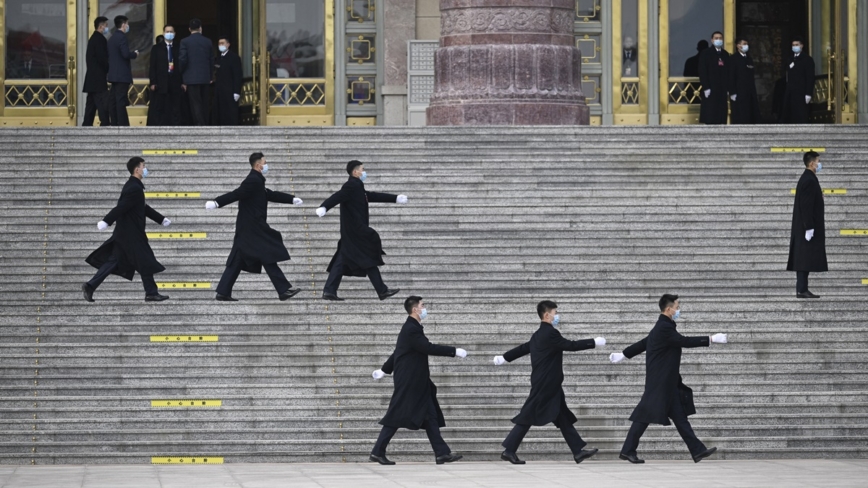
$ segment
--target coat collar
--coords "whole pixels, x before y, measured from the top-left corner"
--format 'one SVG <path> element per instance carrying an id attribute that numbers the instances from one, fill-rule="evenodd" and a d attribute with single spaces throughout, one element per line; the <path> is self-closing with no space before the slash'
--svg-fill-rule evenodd
<path id="1" fill-rule="evenodd" d="M 669 317 L 661 313 L 658 319 L 658 322 L 666 322 L 672 324 L 673 326 L 677 326 L 676 322 Z"/>
<path id="2" fill-rule="evenodd" d="M 142 188 L 143 189 L 145 188 L 142 180 L 138 179 L 131 175 L 128 181 Z"/>
<path id="3" fill-rule="evenodd" d="M 547 322 L 541 321 L 540 326 L 540 328 L 542 328 L 546 326 L 554 328 L 553 324 Z"/>
<path id="4" fill-rule="evenodd" d="M 421 329 L 425 329 L 424 328 L 421 323 L 411 316 L 408 316 L 406 323 L 417 326 Z"/>
<path id="5" fill-rule="evenodd" d="M 251 169 L 250 173 L 249 173 L 248 177 L 252 175 L 258 176 L 263 182 L 267 179 L 265 177 L 261 172 Z"/>

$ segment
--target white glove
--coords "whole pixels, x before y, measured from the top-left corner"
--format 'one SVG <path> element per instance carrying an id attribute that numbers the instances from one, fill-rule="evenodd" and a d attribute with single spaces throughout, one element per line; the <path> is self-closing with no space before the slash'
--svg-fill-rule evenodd
<path id="1" fill-rule="evenodd" d="M 299 206 L 303 204 L 303 200 L 299 198 L 294 198 L 293 200 L 293 204 Z"/>
<path id="2" fill-rule="evenodd" d="M 502 356 L 495 356 L 493 360 L 493 363 L 497 366 L 505 364 L 506 362 L 505 358 Z"/>
<path id="3" fill-rule="evenodd" d="M 811 102 L 812 98 L 810 95 L 806 95 L 805 98 L 806 105 L 807 104 L 809 104 Z"/>
<path id="4" fill-rule="evenodd" d="M 240 94 L 233 94 L 234 101 L 237 102 L 239 101 L 241 97 Z"/>
<path id="5" fill-rule="evenodd" d="M 205 207 L 208 210 L 212 210 L 218 208 L 218 205 L 216 201 L 207 201 Z"/>
<path id="6" fill-rule="evenodd" d="M 730 97 L 732 101 L 736 101 L 737 96 L 736 94 L 732 94 L 734 95 L 730 95 L 732 96 Z"/>
<path id="7" fill-rule="evenodd" d="M 321 217 L 325 216 L 327 211 L 325 207 L 320 207 L 316 209 L 316 215 L 320 217 Z"/>
<path id="8" fill-rule="evenodd" d="M 398 195 L 396 202 L 396 203 L 401 204 L 405 204 L 409 201 L 408 200 L 407 196 L 403 195 Z"/>
<path id="9" fill-rule="evenodd" d="M 811 229 L 806 231 L 805 236 L 806 240 L 809 241 L 813 238 L 814 234 L 814 229 Z"/>
<path id="10" fill-rule="evenodd" d="M 625 358 L 624 354 L 620 353 L 611 353 L 609 356 L 609 360 L 613 363 L 618 363 L 624 360 Z"/>
<path id="11" fill-rule="evenodd" d="M 378 369 L 378 370 L 373 371 L 372 375 L 373 379 L 378 380 L 382 379 L 385 375 L 385 374 L 382 370 Z"/>
<path id="12" fill-rule="evenodd" d="M 107 223 L 103 221 L 99 221 L 97 225 L 98 230 L 102 231 L 109 227 Z"/>
<path id="13" fill-rule="evenodd" d="M 167 218 L 164 218 L 163 222 L 162 220 L 162 225 L 165 227 L 167 227 L 171 225 L 171 220 Z"/>
<path id="14" fill-rule="evenodd" d="M 706 89 L 705 91 L 704 89 L 705 98 L 709 98 L 711 93 L 711 89 Z"/>
<path id="15" fill-rule="evenodd" d="M 724 344 L 727 343 L 727 335 L 722 333 L 718 333 L 711 336 L 711 342 L 716 343 Z"/>
<path id="16" fill-rule="evenodd" d="M 464 358 L 468 355 L 467 354 L 466 350 L 460 348 L 456 348 L 456 351 L 455 356 L 460 358 Z"/>
<path id="17" fill-rule="evenodd" d="M 600 346 L 605 346 L 606 344 L 606 339 L 602 337 L 598 337 L 594 339 L 595 345 L 599 347 Z"/>

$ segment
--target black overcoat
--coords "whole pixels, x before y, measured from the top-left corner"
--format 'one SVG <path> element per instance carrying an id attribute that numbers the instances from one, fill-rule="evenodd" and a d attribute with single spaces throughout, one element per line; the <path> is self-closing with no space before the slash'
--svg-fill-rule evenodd
<path id="1" fill-rule="evenodd" d="M 168 48 L 166 42 L 164 41 L 154 45 L 151 49 L 149 72 L 149 85 L 156 85 L 155 93 L 166 94 L 170 91 L 170 82 L 174 87 L 181 88 L 181 78 L 178 69 L 179 48 L 177 43 L 172 43 L 173 69 L 173 76 L 170 77 L 168 72 L 169 66 Z"/>
<path id="2" fill-rule="evenodd" d="M 731 115 L 730 120 L 732 124 L 757 124 L 761 122 L 760 110 L 755 80 L 755 67 L 749 54 L 736 53 L 730 57 L 730 95 L 736 95 L 736 100 L 731 102 Z"/>
<path id="3" fill-rule="evenodd" d="M 707 124 L 726 124 L 728 112 L 727 103 L 729 99 L 727 94 L 729 87 L 729 71 L 730 54 L 724 49 L 718 50 L 714 47 L 710 47 L 701 53 L 699 65 L 699 75 L 702 91 L 701 95 L 700 122 Z M 710 98 L 706 98 L 704 93 L 706 89 L 711 89 Z"/>
<path id="4" fill-rule="evenodd" d="M 412 317 L 408 317 L 398 336 L 395 349 L 381 369 L 385 374 L 394 374 L 394 390 L 387 413 L 380 422 L 381 425 L 397 428 L 416 430 L 420 428 L 426 417 L 428 410 L 428 402 L 433 400 L 437 413 L 437 422 L 440 427 L 445 426 L 445 419 L 436 397 L 436 387 L 430 379 L 428 356 L 455 357 L 456 347 L 432 344 L 425 335 L 422 325 Z"/>
<path id="5" fill-rule="evenodd" d="M 141 180 L 131 176 L 124 186 L 116 206 L 102 220 L 110 225 L 116 224 L 111 237 L 86 258 L 86 262 L 98 269 L 114 255 L 118 264 L 113 273 L 131 281 L 136 271 L 143 275 L 153 275 L 166 269 L 157 261 L 149 245 L 145 229 L 145 217 L 161 224 L 165 218 L 145 203 L 144 186 Z"/>
<path id="6" fill-rule="evenodd" d="M 267 225 L 267 214 L 268 202 L 292 204 L 295 195 L 270 190 L 265 187 L 265 177 L 258 171 L 252 170 L 236 190 L 217 197 L 215 200 L 220 208 L 235 202 L 239 202 L 233 246 L 227 261 L 227 267 L 240 257 L 242 263 L 241 270 L 252 273 L 261 273 L 262 264 L 270 264 L 288 260 L 290 256 L 282 240 L 281 233 Z"/>
<path id="7" fill-rule="evenodd" d="M 214 109 L 213 113 L 214 121 L 217 125 L 226 125 L 230 126 L 239 125 L 239 102 L 234 101 L 234 94 L 242 95 L 242 69 L 241 60 L 238 54 L 230 50 L 223 55 L 218 55 L 214 58 L 215 90 Z"/>
<path id="8" fill-rule="evenodd" d="M 531 381 L 531 391 L 519 414 L 511 420 L 516 424 L 541 426 L 552 422 L 558 427 L 575 423 L 577 419 L 567 406 L 562 385 L 564 379 L 563 368 L 563 351 L 577 351 L 595 348 L 595 343 L 593 339 L 574 341 L 565 338 L 550 323 L 542 322 L 529 341 L 505 353 L 503 358 L 511 362 L 530 353 L 532 366 Z"/>
<path id="9" fill-rule="evenodd" d="M 785 68 L 787 82 L 782 107 L 781 122 L 800 124 L 808 123 L 809 119 L 810 107 L 805 100 L 805 96 L 813 96 L 815 77 L 815 65 L 813 59 L 804 52 L 797 56 L 793 56 L 787 64 Z"/>
<path id="10" fill-rule="evenodd" d="M 338 243 L 338 248 L 327 268 L 329 272 L 338 256 L 343 262 L 343 276 L 366 276 L 369 269 L 383 265 L 382 255 L 385 255 L 379 234 L 369 226 L 369 203 L 396 203 L 397 195 L 383 193 L 367 192 L 362 181 L 358 178 L 350 176 L 348 180 L 339 191 L 324 201 L 320 206 L 328 209 L 340 204 L 340 230 L 341 238 Z"/>
<path id="11" fill-rule="evenodd" d="M 696 413 L 691 389 L 683 384 L 680 374 L 680 367 L 682 348 L 709 347 L 709 336 L 685 337 L 677 332 L 675 322 L 667 316 L 661 314 L 655 326 L 646 338 L 624 349 L 623 354 L 629 359 L 645 351 L 646 354 L 646 369 L 645 390 L 642 398 L 630 417 L 630 421 L 670 425 L 669 417 L 675 402 L 681 402 L 685 414 L 689 416 Z"/>
<path id="12" fill-rule="evenodd" d="M 99 93 L 107 91 L 107 74 L 109 69 L 108 52 L 108 41 L 102 33 L 95 31 L 88 41 L 86 52 L 86 73 L 82 91 L 85 93 Z"/>
<path id="13" fill-rule="evenodd" d="M 796 190 L 791 231 L 791 238 L 787 271 L 796 271 L 824 272 L 828 270 L 825 242 L 824 213 L 824 199 L 822 190 L 817 177 L 813 171 L 806 169 L 800 178 Z M 806 230 L 814 229 L 814 234 L 810 242 L 805 239 Z"/>

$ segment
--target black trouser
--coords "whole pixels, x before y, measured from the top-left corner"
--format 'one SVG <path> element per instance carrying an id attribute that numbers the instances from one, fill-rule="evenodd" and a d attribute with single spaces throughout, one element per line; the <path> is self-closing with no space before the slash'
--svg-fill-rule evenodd
<path id="1" fill-rule="evenodd" d="M 130 85 L 129 83 L 112 82 L 111 95 L 114 102 L 114 117 L 112 123 L 115 126 L 130 126 L 126 107 L 128 106 L 128 93 Z"/>
<path id="2" fill-rule="evenodd" d="M 706 450 L 706 446 L 697 438 L 691 426 L 680 402 L 676 401 L 669 416 L 693 457 Z M 621 454 L 628 455 L 636 455 L 636 451 L 641 437 L 649 425 L 648 423 L 634 421 L 629 431 L 621 450 Z"/>
<path id="3" fill-rule="evenodd" d="M 95 117 L 98 113 L 101 126 L 110 126 L 109 107 L 108 99 L 110 95 L 108 91 L 102 92 L 97 92 L 87 93 L 87 96 L 82 126 L 93 126 Z"/>
<path id="4" fill-rule="evenodd" d="M 424 428 L 436 457 L 443 456 L 449 454 L 451 450 L 442 437 L 437 420 L 437 411 L 432 399 L 428 405 L 428 411 L 425 419 L 422 424 L 422 428 Z M 389 442 L 399 429 L 395 427 L 383 426 L 383 427 L 371 453 L 372 455 L 381 456 L 385 456 Z"/>
<path id="5" fill-rule="evenodd" d="M 223 274 L 216 290 L 217 294 L 225 296 L 231 296 L 233 287 L 241 271 L 242 262 L 240 257 L 236 257 L 226 268 Z M 278 294 L 281 295 L 290 289 L 291 285 L 280 268 L 276 263 L 271 263 L 262 265 L 272 282 Z"/>
<path id="6" fill-rule="evenodd" d="M 564 421 L 559 428 L 573 455 L 576 457 L 587 444 L 580 436 L 573 424 Z M 502 445 L 506 451 L 515 454 L 517 451 L 523 439 L 530 429 L 531 425 L 516 424 L 503 442 Z"/>
<path id="7" fill-rule="evenodd" d="M 208 105 L 209 85 L 205 84 L 199 84 L 195 85 L 187 85 L 186 91 L 189 102 L 193 125 L 200 126 L 208 125 Z"/>
<path id="8" fill-rule="evenodd" d="M 150 92 L 149 117 L 149 125 L 168 126 L 181 126 L 181 99 L 182 89 L 179 83 L 175 77 L 180 76 L 175 74 L 168 74 L 168 86 L 165 93 L 160 93 L 160 89 Z"/>
<path id="9" fill-rule="evenodd" d="M 796 288 L 797 293 L 804 293 L 808 291 L 808 281 L 809 271 L 797 271 L 796 273 L 797 277 L 797 281 Z"/>
<path id="10" fill-rule="evenodd" d="M 99 268 L 94 276 L 87 283 L 92 289 L 96 290 L 100 285 L 116 268 L 118 263 L 116 259 L 113 257 L 107 261 Z M 158 295 L 158 289 L 152 274 L 151 275 L 140 274 L 146 295 Z"/>
<path id="11" fill-rule="evenodd" d="M 342 280 L 344 269 L 342 260 L 339 256 L 333 264 L 324 288 L 323 293 L 336 295 Z M 378 294 L 382 295 L 389 289 L 384 283 L 378 268 L 374 267 L 365 271 L 368 277 Z"/>

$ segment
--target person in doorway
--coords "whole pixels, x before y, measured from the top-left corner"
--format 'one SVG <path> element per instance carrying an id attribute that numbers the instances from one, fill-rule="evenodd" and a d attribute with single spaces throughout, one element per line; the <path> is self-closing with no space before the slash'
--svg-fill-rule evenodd
<path id="1" fill-rule="evenodd" d="M 179 66 L 182 77 L 182 89 L 186 93 L 194 126 L 203 126 L 208 124 L 208 108 L 210 97 L 210 87 L 212 80 L 212 61 L 213 47 L 211 41 L 202 35 L 202 23 L 200 19 L 194 17 L 189 24 L 189 30 L 191 35 L 181 41 L 179 55 Z"/>
<path id="2" fill-rule="evenodd" d="M 215 83 L 214 120 L 217 125 L 226 126 L 234 126 L 240 124 L 239 111 L 239 105 L 242 89 L 242 68 L 240 56 L 230 49 L 230 43 L 227 36 L 221 36 L 218 47 L 220 53 L 214 60 Z"/>
<path id="3" fill-rule="evenodd" d="M 731 124 L 760 124 L 760 112 L 755 80 L 755 67 L 749 52 L 749 45 L 747 39 L 739 38 L 737 42 L 737 53 L 730 57 L 730 86 L 729 90 L 731 102 Z"/>
<path id="4" fill-rule="evenodd" d="M 177 126 L 181 124 L 181 99 L 182 95 L 181 78 L 175 63 L 179 56 L 179 46 L 174 44 L 175 32 L 174 27 L 166 24 L 162 36 L 163 40 L 152 47 L 150 56 L 149 79 L 149 86 L 151 98 L 148 114 L 148 125 L 169 126 Z"/>
<path id="5" fill-rule="evenodd" d="M 98 113 L 101 126 L 110 126 L 107 75 L 109 70 L 108 47 L 106 36 L 109 32 L 108 19 L 102 16 L 95 19 L 94 26 L 95 30 L 88 42 L 86 52 L 86 72 L 83 89 L 87 96 L 82 126 L 93 126 L 95 117 Z"/>
<path id="6" fill-rule="evenodd" d="M 722 33 L 717 31 L 712 34 L 712 46 L 701 53 L 698 70 L 702 92 L 700 115 L 700 122 L 706 124 L 726 124 L 728 115 L 727 94 L 729 87 L 729 67 L 730 55 L 723 47 L 724 42 Z"/>
<path id="7" fill-rule="evenodd" d="M 701 55 L 709 46 L 708 41 L 703 39 L 697 42 L 697 54 L 686 59 L 683 70 L 683 77 L 699 77 L 699 62 Z"/>
<path id="8" fill-rule="evenodd" d="M 812 151 L 804 153 L 803 159 L 805 170 L 797 183 L 791 228 L 791 237 L 787 270 L 797 272 L 796 298 L 809 299 L 820 298 L 808 290 L 808 278 L 810 272 L 828 272 L 828 266 L 825 246 L 824 203 L 823 191 L 816 176 L 822 169 L 819 153 Z"/>
<path id="9" fill-rule="evenodd" d="M 804 43 L 801 37 L 796 37 L 791 44 L 793 55 L 790 59 L 785 69 L 786 75 L 786 87 L 782 106 L 781 123 L 804 124 L 809 122 L 810 105 L 813 94 L 815 75 L 815 66 L 814 61 L 804 50 Z"/>
<path id="10" fill-rule="evenodd" d="M 139 50 L 130 51 L 127 37 L 130 27 L 126 16 L 120 15 L 113 18 L 116 29 L 114 33 L 108 41 L 109 69 L 107 77 L 107 81 L 111 83 L 111 94 L 115 111 L 112 123 L 116 126 L 129 126 L 127 107 L 129 103 L 128 92 L 133 80 L 131 66 L 131 60 L 137 58 Z"/>

